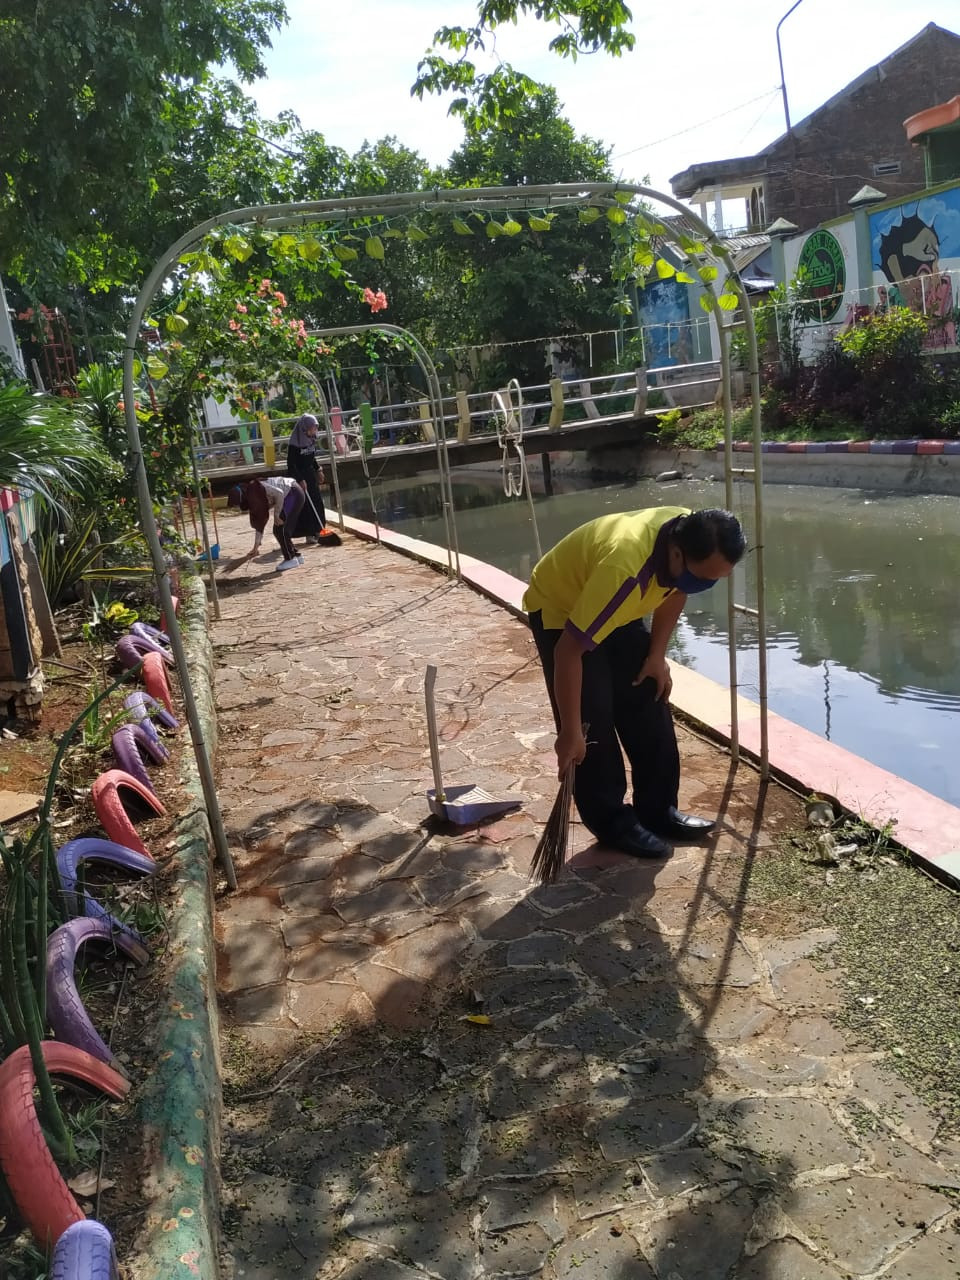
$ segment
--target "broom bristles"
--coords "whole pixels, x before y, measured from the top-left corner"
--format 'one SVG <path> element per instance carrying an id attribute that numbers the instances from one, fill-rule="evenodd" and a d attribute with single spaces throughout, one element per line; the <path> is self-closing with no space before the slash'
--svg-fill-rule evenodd
<path id="1" fill-rule="evenodd" d="M 575 765 L 571 763 L 565 773 L 543 832 L 534 854 L 531 865 L 531 877 L 535 877 L 540 884 L 554 883 L 566 859 L 570 824 L 570 813 Z"/>

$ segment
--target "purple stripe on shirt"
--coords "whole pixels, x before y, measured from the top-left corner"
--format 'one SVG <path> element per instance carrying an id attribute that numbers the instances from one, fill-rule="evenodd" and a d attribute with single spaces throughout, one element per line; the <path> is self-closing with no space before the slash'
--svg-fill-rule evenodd
<path id="1" fill-rule="evenodd" d="M 649 560 L 643 567 L 637 578 L 628 578 L 619 588 L 601 612 L 593 621 L 587 630 L 592 643 L 595 643 L 593 637 L 615 613 L 638 586 L 640 578 L 647 571 L 647 581 L 652 570 L 648 570 Z"/>

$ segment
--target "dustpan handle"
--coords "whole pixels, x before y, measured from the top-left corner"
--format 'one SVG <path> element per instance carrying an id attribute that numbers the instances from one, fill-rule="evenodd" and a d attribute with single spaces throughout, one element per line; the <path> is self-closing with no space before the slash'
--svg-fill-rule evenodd
<path id="1" fill-rule="evenodd" d="M 429 745 L 435 788 L 435 799 L 442 804 L 445 800 L 439 757 L 439 750 L 434 697 L 434 692 L 437 674 L 437 667 L 428 664 L 426 670 L 424 690 Z"/>

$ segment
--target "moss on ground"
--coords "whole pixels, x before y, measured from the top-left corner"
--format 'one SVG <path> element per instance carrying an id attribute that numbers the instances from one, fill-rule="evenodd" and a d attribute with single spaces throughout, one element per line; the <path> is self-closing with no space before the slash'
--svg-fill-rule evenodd
<path id="1" fill-rule="evenodd" d="M 783 908 L 808 927 L 825 926 L 836 930 L 837 942 L 828 955 L 844 974 L 841 1021 L 866 1042 L 889 1055 L 890 1064 L 921 1097 L 938 1112 L 954 1135 L 960 1133 L 960 896 L 930 878 L 879 840 L 851 858 L 825 859 L 812 831 L 786 839 L 752 868 L 750 896 L 757 906 Z"/>

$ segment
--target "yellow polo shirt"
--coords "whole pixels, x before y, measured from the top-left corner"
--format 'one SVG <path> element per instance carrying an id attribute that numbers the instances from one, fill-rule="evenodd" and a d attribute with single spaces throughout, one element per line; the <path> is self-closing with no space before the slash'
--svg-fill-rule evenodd
<path id="1" fill-rule="evenodd" d="M 541 611 L 544 628 L 572 631 L 583 649 L 592 649 L 617 628 L 651 614 L 674 591 L 666 582 L 669 526 L 690 510 L 682 507 L 661 507 L 606 515 L 580 526 L 555 545 L 536 565 L 522 603 L 527 612 Z"/>

